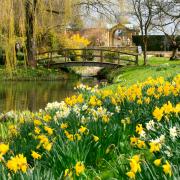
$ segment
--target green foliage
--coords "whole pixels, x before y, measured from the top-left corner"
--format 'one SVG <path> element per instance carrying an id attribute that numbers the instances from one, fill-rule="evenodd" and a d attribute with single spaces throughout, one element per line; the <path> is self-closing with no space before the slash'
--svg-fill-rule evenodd
<path id="1" fill-rule="evenodd" d="M 84 49 L 82 54 L 83 58 L 87 60 L 88 61 L 93 61 L 94 57 L 93 54 L 93 50 L 88 50 Z"/>
<path id="2" fill-rule="evenodd" d="M 0 46 L 0 65 L 4 65 L 5 63 L 5 58 L 4 51 Z"/>
<path id="3" fill-rule="evenodd" d="M 107 59 L 111 62 L 115 62 L 113 61 L 119 58 L 118 53 L 112 52 L 107 52 L 109 53 L 105 53 L 104 57 L 106 58 L 104 59 Z"/>
<path id="4" fill-rule="evenodd" d="M 168 40 L 165 39 L 166 37 L 162 35 L 152 35 L 148 36 L 147 50 L 150 51 L 165 51 L 163 50 L 171 51 L 172 49 L 171 45 L 168 41 Z M 137 44 L 135 45 L 138 46 L 142 46 L 143 50 L 144 48 L 143 40 L 142 36 L 138 36 L 140 35 L 136 36 L 133 36 L 133 43 Z M 180 35 L 177 39 L 177 41 L 180 41 Z"/>

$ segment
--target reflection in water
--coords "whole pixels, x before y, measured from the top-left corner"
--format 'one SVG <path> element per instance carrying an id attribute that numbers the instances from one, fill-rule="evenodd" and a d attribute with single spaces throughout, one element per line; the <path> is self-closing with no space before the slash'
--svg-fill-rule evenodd
<path id="1" fill-rule="evenodd" d="M 95 85 L 98 81 L 95 79 L 88 79 L 90 80 L 84 79 L 86 80 L 75 81 L 77 80 L 70 81 L 72 80 L 67 80 L 48 82 L 50 81 L 26 82 L 0 82 L 0 112 L 6 112 L 12 110 L 27 110 L 36 111 L 40 109 L 45 107 L 48 102 L 60 101 L 64 99 L 65 97 L 70 96 L 75 93 L 73 88 L 79 83 L 83 82 L 83 83 L 91 85 Z"/>

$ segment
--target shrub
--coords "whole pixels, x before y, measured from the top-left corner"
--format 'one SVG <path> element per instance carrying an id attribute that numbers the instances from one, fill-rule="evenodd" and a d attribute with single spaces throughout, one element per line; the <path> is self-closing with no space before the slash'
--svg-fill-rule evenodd
<path id="1" fill-rule="evenodd" d="M 110 62 L 114 62 L 113 61 L 118 59 L 118 54 L 114 52 L 107 52 L 109 53 L 105 53 L 104 57 L 110 61 Z"/>

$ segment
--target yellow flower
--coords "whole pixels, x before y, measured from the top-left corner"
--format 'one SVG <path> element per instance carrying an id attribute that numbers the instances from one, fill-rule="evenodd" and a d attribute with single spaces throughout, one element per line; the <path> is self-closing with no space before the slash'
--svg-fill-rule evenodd
<path id="1" fill-rule="evenodd" d="M 155 159 L 153 163 L 157 166 L 160 166 L 161 162 L 161 159 L 156 159 L 156 161 Z"/>
<path id="2" fill-rule="evenodd" d="M 163 109 L 161 109 L 157 107 L 156 107 L 154 111 L 153 112 L 153 116 L 159 121 L 162 119 L 163 115 Z"/>
<path id="3" fill-rule="evenodd" d="M 140 155 L 135 155 L 131 158 L 137 162 L 141 161 L 140 160 Z"/>
<path id="4" fill-rule="evenodd" d="M 155 87 L 149 87 L 151 88 L 147 89 L 147 94 L 148 96 L 152 96 L 153 95 L 155 91 Z"/>
<path id="5" fill-rule="evenodd" d="M 4 144 L 0 144 L 0 154 L 4 155 L 5 154 L 6 154 L 9 149 L 9 145 Z"/>
<path id="6" fill-rule="evenodd" d="M 82 138 L 80 134 L 78 133 L 77 133 L 73 136 L 76 137 L 77 140 L 81 140 Z"/>
<path id="7" fill-rule="evenodd" d="M 44 129 L 49 135 L 52 135 L 53 133 L 53 129 L 47 126 L 45 126 Z"/>
<path id="8" fill-rule="evenodd" d="M 44 135 L 42 134 L 38 136 L 38 139 L 40 139 L 40 144 L 48 143 L 49 141 L 47 137 Z"/>
<path id="9" fill-rule="evenodd" d="M 87 128 L 83 126 L 81 126 L 79 130 L 81 134 L 82 133 L 85 133 L 87 130 Z"/>
<path id="10" fill-rule="evenodd" d="M 35 159 L 41 159 L 41 155 L 34 151 L 33 150 L 31 156 Z"/>
<path id="11" fill-rule="evenodd" d="M 48 115 L 46 115 L 43 117 L 44 121 L 49 122 L 51 120 L 51 116 L 47 114 Z"/>
<path id="12" fill-rule="evenodd" d="M 137 147 L 141 149 L 141 148 L 145 148 L 146 146 L 144 141 L 140 140 L 138 140 Z"/>
<path id="13" fill-rule="evenodd" d="M 36 134 L 40 134 L 41 130 L 39 129 L 41 128 L 35 127 L 34 131 Z"/>
<path id="14" fill-rule="evenodd" d="M 78 176 L 84 172 L 85 168 L 84 164 L 82 163 L 84 162 L 80 162 L 80 161 L 76 163 L 75 167 L 76 175 Z"/>
<path id="15" fill-rule="evenodd" d="M 103 115 L 102 119 L 104 123 L 108 123 L 109 121 L 109 117 L 107 115 Z"/>
<path id="16" fill-rule="evenodd" d="M 94 135 L 93 136 L 95 142 L 99 141 L 99 137 Z"/>
<path id="17" fill-rule="evenodd" d="M 17 131 L 16 126 L 12 125 L 11 124 L 8 128 L 12 134 L 13 135 L 17 135 L 18 132 Z"/>
<path id="18" fill-rule="evenodd" d="M 6 165 L 7 166 L 9 170 L 14 171 L 15 173 L 19 170 L 20 170 L 25 173 L 27 170 L 27 165 L 28 167 L 27 162 L 26 156 L 25 158 L 22 154 L 18 154 L 20 155 L 15 155 L 17 156 L 13 157 L 9 160 L 8 161 Z"/>
<path id="19" fill-rule="evenodd" d="M 140 105 L 144 103 L 141 101 L 143 100 L 139 99 L 137 100 L 137 104 L 141 104 Z"/>
<path id="20" fill-rule="evenodd" d="M 15 172 L 16 173 L 18 169 L 18 167 L 15 157 L 13 159 L 12 157 L 10 161 L 9 159 L 6 165 L 8 169 Z"/>
<path id="21" fill-rule="evenodd" d="M 144 102 L 147 104 L 149 104 L 151 100 L 150 99 L 149 97 L 148 97 L 144 99 Z"/>
<path id="22" fill-rule="evenodd" d="M 131 159 L 130 163 L 131 171 L 135 173 L 140 172 L 141 172 L 141 169 L 139 161 L 134 160 L 136 159 Z"/>
<path id="23" fill-rule="evenodd" d="M 62 129 L 67 129 L 68 128 L 68 124 L 66 123 L 62 123 L 60 127 Z"/>
<path id="24" fill-rule="evenodd" d="M 130 171 L 125 174 L 131 179 L 135 179 L 135 173 L 131 171 Z"/>
<path id="25" fill-rule="evenodd" d="M 52 147 L 52 143 L 48 143 L 50 142 L 43 144 L 43 148 L 48 151 L 50 151 Z"/>
<path id="26" fill-rule="evenodd" d="M 161 144 L 156 142 L 151 142 L 149 143 L 150 147 L 150 152 L 153 152 L 151 153 L 155 152 L 159 152 L 161 148 Z"/>
<path id="27" fill-rule="evenodd" d="M 131 137 L 130 140 L 131 141 L 130 144 L 132 145 L 136 145 L 138 141 L 138 138 L 136 137 Z"/>
<path id="28" fill-rule="evenodd" d="M 42 125 L 42 122 L 39 120 L 34 120 L 34 126 L 38 126 Z"/>
<path id="29" fill-rule="evenodd" d="M 66 169 L 64 173 L 64 177 L 66 177 L 71 178 L 72 176 L 72 171 L 70 169 Z"/>
<path id="30" fill-rule="evenodd" d="M 163 107 L 162 108 L 165 114 L 170 114 L 168 113 L 173 112 L 173 107 L 170 101 L 168 101 L 168 103 L 163 105 Z"/>
<path id="31" fill-rule="evenodd" d="M 136 132 L 139 134 L 141 134 L 143 130 L 142 124 L 138 124 L 136 127 Z"/>
<path id="32" fill-rule="evenodd" d="M 172 173 L 171 166 L 168 161 L 165 162 L 167 163 L 162 166 L 163 168 L 163 170 L 165 174 L 169 174 L 171 177 Z"/>

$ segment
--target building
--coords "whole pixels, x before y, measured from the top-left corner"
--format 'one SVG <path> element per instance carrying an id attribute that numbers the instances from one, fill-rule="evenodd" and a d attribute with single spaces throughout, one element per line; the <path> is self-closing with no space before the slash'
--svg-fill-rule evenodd
<path id="1" fill-rule="evenodd" d="M 117 47 L 128 46 L 132 46 L 133 44 L 132 37 L 139 34 L 139 30 L 130 24 L 126 24 L 124 25 L 120 23 L 108 28 L 86 28 L 79 31 L 72 32 L 74 33 L 78 33 L 82 36 L 90 40 L 91 42 L 91 46 L 104 46 L 109 47 L 113 46 Z"/>

